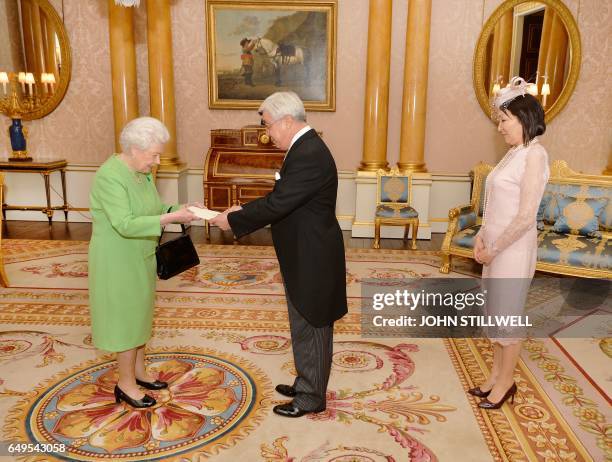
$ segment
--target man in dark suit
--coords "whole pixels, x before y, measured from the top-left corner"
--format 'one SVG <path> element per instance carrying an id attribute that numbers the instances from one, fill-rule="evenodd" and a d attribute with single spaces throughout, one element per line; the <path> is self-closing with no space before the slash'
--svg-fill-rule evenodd
<path id="1" fill-rule="evenodd" d="M 347 313 L 345 261 L 343 238 L 335 213 L 338 180 L 336 166 L 330 151 L 313 128 L 307 125 L 304 105 L 294 92 L 277 92 L 267 98 L 260 107 L 259 112 L 274 144 L 287 152 L 282 168 L 277 176 L 273 191 L 264 197 L 224 212 L 210 222 L 222 229 L 231 229 L 237 238 L 270 224 L 275 248 L 285 286 L 295 366 L 298 375 L 292 385 L 278 384 L 275 389 L 281 394 L 293 398 L 290 402 L 275 406 L 273 412 L 288 417 L 299 417 L 310 412 L 322 412 L 326 406 L 326 391 L 331 368 L 332 355 L 333 323 Z"/>

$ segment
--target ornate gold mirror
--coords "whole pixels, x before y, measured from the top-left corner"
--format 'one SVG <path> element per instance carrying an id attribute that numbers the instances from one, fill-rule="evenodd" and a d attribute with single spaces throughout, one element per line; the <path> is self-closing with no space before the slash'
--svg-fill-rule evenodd
<path id="1" fill-rule="evenodd" d="M 48 0 L 0 0 L 0 111 L 14 118 L 29 120 L 43 117 L 51 112 L 59 105 L 67 90 L 71 72 L 71 57 L 69 41 L 64 25 L 60 17 Z"/>
<path id="2" fill-rule="evenodd" d="M 473 78 L 475 91 L 480 105 L 487 116 L 491 116 L 490 100 L 496 91 L 507 84 L 510 78 L 517 75 L 532 83 L 531 91 L 541 102 L 545 110 L 546 122 L 552 120 L 567 103 L 574 89 L 579 74 L 581 58 L 581 48 L 580 37 L 577 25 L 570 11 L 560 0 L 506 0 L 493 13 L 484 26 L 477 43 L 474 57 Z"/>

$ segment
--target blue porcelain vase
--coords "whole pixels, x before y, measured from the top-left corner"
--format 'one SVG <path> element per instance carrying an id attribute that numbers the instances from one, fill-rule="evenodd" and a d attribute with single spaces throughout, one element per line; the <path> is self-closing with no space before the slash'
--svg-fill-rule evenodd
<path id="1" fill-rule="evenodd" d="M 28 156 L 28 151 L 26 151 L 26 140 L 25 135 L 23 132 L 24 128 L 21 124 L 21 119 L 13 119 L 12 118 L 13 122 L 9 128 L 9 137 L 11 140 L 11 147 L 13 150 L 13 154 L 8 160 L 16 160 L 24 162 L 32 161 L 32 158 Z"/>
<path id="2" fill-rule="evenodd" d="M 20 119 L 12 119 L 12 123 L 9 129 L 9 133 L 11 144 L 12 150 L 15 152 L 26 152 L 26 141 L 25 137 L 23 133 L 23 127 Z"/>

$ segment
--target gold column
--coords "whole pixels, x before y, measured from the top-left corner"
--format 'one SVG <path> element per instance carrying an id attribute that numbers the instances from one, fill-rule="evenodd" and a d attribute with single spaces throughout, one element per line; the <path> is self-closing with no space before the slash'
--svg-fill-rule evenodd
<path id="1" fill-rule="evenodd" d="M 34 41 L 34 34 L 32 24 L 32 10 L 33 6 L 31 1 L 27 0 L 23 0 L 21 3 L 22 29 L 25 57 L 25 69 L 20 69 L 15 71 L 21 71 L 34 72 L 35 64 L 35 59 L 34 50 L 35 46 Z"/>
<path id="2" fill-rule="evenodd" d="M 151 116 L 159 119 L 165 124 L 170 133 L 170 139 L 161 158 L 160 170 L 177 170 L 177 167 L 182 166 L 176 152 L 176 124 L 173 67 L 170 4 L 170 0 L 147 0 L 147 35 Z"/>
<path id="3" fill-rule="evenodd" d="M 386 157 L 387 145 L 388 111 L 390 67 L 391 34 L 392 0 L 370 0 L 369 5 L 368 38 L 364 124 L 364 135 L 362 159 L 359 171 L 374 171 L 389 166 Z"/>
<path id="4" fill-rule="evenodd" d="M 500 25 L 499 32 L 500 36 L 498 42 L 499 50 L 497 55 L 498 59 L 498 75 L 502 75 L 504 85 L 508 83 L 511 77 L 510 72 L 510 65 L 512 45 L 513 21 L 513 10 L 510 10 L 500 18 L 499 25 Z"/>
<path id="5" fill-rule="evenodd" d="M 554 10 L 550 7 L 546 7 L 543 20 L 543 25 L 541 37 L 539 53 L 538 58 L 538 76 L 541 77 L 545 75 L 546 62 L 548 50 L 551 38 L 552 25 L 555 14 Z"/>
<path id="6" fill-rule="evenodd" d="M 550 87 L 550 95 L 548 96 L 549 106 L 553 104 L 561 93 L 564 84 L 565 66 L 567 51 L 568 37 L 562 20 L 558 14 L 555 14 L 553 19 L 548 47 L 546 60 L 545 75 L 547 76 Z"/>
<path id="7" fill-rule="evenodd" d="M 409 5 L 406 38 L 404 81 L 400 143 L 400 155 L 398 166 L 400 170 L 416 172 L 427 172 L 424 160 L 424 152 L 427 100 L 428 72 L 431 8 L 431 0 L 410 0 Z"/>
<path id="8" fill-rule="evenodd" d="M 116 5 L 114 0 L 108 0 L 109 10 L 109 29 L 111 61 L 112 88 L 115 136 L 115 146 L 116 152 L 120 152 L 119 138 L 121 131 L 125 124 L 139 115 L 138 104 L 136 69 L 135 42 L 134 37 L 133 8 L 125 7 Z"/>
<path id="9" fill-rule="evenodd" d="M 510 64 L 512 44 L 513 20 L 513 10 L 510 10 L 500 18 L 495 27 L 494 32 L 492 50 L 492 61 L 490 69 L 490 84 L 488 90 L 490 94 L 494 84 L 501 75 L 501 81 L 499 82 L 502 87 L 508 83 L 510 78 Z"/>
<path id="10" fill-rule="evenodd" d="M 37 90 L 40 92 L 43 86 L 41 82 L 41 73 L 46 72 L 45 59 L 45 52 L 43 31 L 41 21 L 41 11 L 38 4 L 32 4 L 31 16 L 34 48 L 34 76 L 36 83 Z"/>
<path id="11" fill-rule="evenodd" d="M 487 89 L 490 96 L 492 95 L 493 86 L 498 80 L 499 76 L 497 66 L 498 59 L 497 56 L 499 49 L 498 43 L 499 41 L 499 32 L 500 22 L 498 21 L 493 29 L 492 34 L 489 40 L 493 42 L 490 46 L 491 50 L 491 59 L 489 65 L 489 85 Z"/>
<path id="12" fill-rule="evenodd" d="M 59 72 L 57 60 L 55 44 L 56 36 L 56 32 L 54 27 L 52 23 L 45 17 L 44 22 L 44 26 L 46 37 L 46 46 L 45 50 L 46 62 L 46 72 L 53 73 L 57 82 L 59 82 Z"/>

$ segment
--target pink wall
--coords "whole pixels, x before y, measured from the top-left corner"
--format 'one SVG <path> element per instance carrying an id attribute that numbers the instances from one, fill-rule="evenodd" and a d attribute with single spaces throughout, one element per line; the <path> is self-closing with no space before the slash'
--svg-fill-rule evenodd
<path id="1" fill-rule="evenodd" d="M 505 149 L 492 124 L 481 111 L 472 89 L 472 60 L 474 48 L 482 25 L 501 0 L 433 0 L 425 158 L 429 171 L 465 173 L 479 160 L 493 162 L 504 154 Z M 65 22 L 71 42 L 73 61 L 73 75 L 66 97 L 57 110 L 44 119 L 26 123 L 30 130 L 29 148 L 34 155 L 66 157 L 72 163 L 101 163 L 113 150 L 113 132 L 107 1 L 64 0 Z M 612 10 L 590 0 L 572 0 L 567 3 L 577 19 L 582 36 L 583 53 L 581 74 L 574 94 L 565 109 L 550 125 L 542 140 L 552 159 L 565 159 L 576 169 L 597 174 L 605 167 L 610 150 L 612 120 L 611 69 L 606 63 L 611 62 Z M 215 128 L 235 128 L 259 121 L 255 111 L 209 110 L 207 102 L 207 71 L 205 5 L 203 0 L 172 1 L 173 40 L 179 156 L 192 167 L 201 167 L 209 142 L 209 130 Z M 336 109 L 335 113 L 310 113 L 309 122 L 323 133 L 341 170 L 355 170 L 361 161 L 363 138 L 363 114 L 368 18 L 368 0 L 338 0 Z M 406 0 L 393 0 L 392 58 L 389 121 L 388 159 L 392 165 L 398 158 L 407 4 Z M 148 80 L 146 46 L 146 9 L 144 3 L 136 12 L 140 113 L 148 113 Z M 11 147 L 6 136 L 0 138 L 0 152 L 7 153 Z M 61 0 L 51 1 L 61 12 Z"/>

